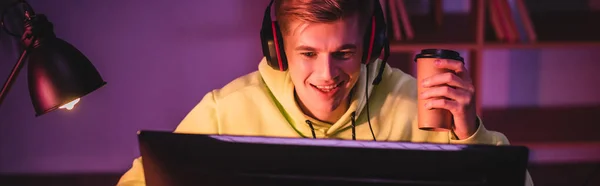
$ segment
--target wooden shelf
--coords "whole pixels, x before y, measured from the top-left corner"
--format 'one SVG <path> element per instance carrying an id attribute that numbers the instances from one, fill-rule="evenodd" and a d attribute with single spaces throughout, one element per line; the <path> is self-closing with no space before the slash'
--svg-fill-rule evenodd
<path id="1" fill-rule="evenodd" d="M 585 11 L 561 11 L 539 12 L 529 14 L 537 37 L 537 42 L 546 43 L 558 43 L 562 42 L 569 43 L 575 43 L 600 42 L 600 27 L 597 22 L 600 20 L 600 12 L 596 11 Z M 492 29 L 491 24 L 487 23 L 485 37 L 486 42 L 498 42 Z M 528 38 L 521 36 L 521 40 L 525 40 Z"/>
<path id="2" fill-rule="evenodd" d="M 471 44 L 467 43 L 463 44 L 441 43 L 409 43 L 395 42 L 390 44 L 390 51 L 393 52 L 408 52 L 419 51 L 423 49 L 432 48 L 442 48 L 447 49 L 462 50 L 475 49 L 477 48 L 477 44 L 473 43 Z"/>
<path id="3" fill-rule="evenodd" d="M 600 105 L 590 106 L 576 106 L 534 107 L 487 108 L 483 109 L 483 115 L 482 120 L 487 129 L 501 132 L 509 139 L 513 142 L 526 142 L 530 143 L 547 142 L 570 142 L 593 141 L 600 141 L 600 135 L 597 134 L 600 129 L 600 117 L 596 117 L 600 111 Z"/>
<path id="4" fill-rule="evenodd" d="M 387 0 L 387 5 L 394 1 L 391 6 L 386 6 L 386 16 L 388 16 L 389 35 L 391 39 L 390 51 L 396 54 L 396 57 L 403 61 L 389 62 L 409 74 L 413 74 L 414 66 L 412 59 L 417 52 L 423 49 L 436 48 L 467 51 L 464 57 L 468 59 L 468 67 L 477 92 L 481 92 L 482 66 L 483 54 L 486 50 L 509 49 L 533 49 L 579 47 L 600 47 L 600 27 L 597 23 L 600 18 L 600 11 L 592 11 L 587 2 L 566 0 L 535 1 L 531 0 L 513 0 L 513 5 L 507 0 L 469 0 L 470 5 L 467 12 L 447 12 L 441 11 L 443 5 L 442 1 L 425 1 Z M 514 34 L 514 26 L 518 27 L 519 39 L 510 41 L 498 39 L 503 35 L 496 35 L 495 30 L 503 30 L 505 35 L 509 32 Z M 497 22 L 496 27 L 491 22 L 491 10 L 501 13 L 492 15 L 503 17 L 503 21 Z M 480 95 L 476 95 L 477 111 L 483 117 L 481 105 L 482 99 Z M 526 25 L 531 25 L 533 34 L 528 34 Z M 407 31 L 414 34 L 412 39 L 407 37 Z M 391 7 L 399 7 L 392 15 Z M 417 10 L 420 8 L 429 9 L 424 12 Z M 406 17 L 410 25 L 404 25 Z M 397 40 L 397 34 L 401 32 L 401 37 Z M 506 5 L 504 9 L 496 5 Z M 402 2 L 407 8 L 403 8 Z"/>
<path id="5" fill-rule="evenodd" d="M 600 20 L 600 12 L 582 11 L 578 12 L 572 11 L 566 12 L 551 12 L 531 14 L 531 18 L 534 26 L 537 32 L 539 42 L 540 41 L 561 41 L 565 42 L 580 41 L 600 41 L 600 26 L 598 26 L 598 20 Z"/>
<path id="6" fill-rule="evenodd" d="M 465 13 L 451 13 L 442 15 L 444 22 L 440 25 L 436 25 L 434 16 L 430 15 L 409 15 L 412 27 L 415 32 L 414 38 L 410 39 L 402 38 L 404 39 L 394 42 L 404 43 L 409 45 L 414 44 L 432 44 L 436 43 L 449 44 L 465 44 L 476 43 L 476 38 L 474 18 L 471 14 Z"/>
<path id="7" fill-rule="evenodd" d="M 504 43 L 498 42 L 496 43 L 492 42 L 484 44 L 483 47 L 485 49 L 531 49 L 552 48 L 556 48 L 579 47 L 600 47 L 600 41 L 591 41 L 587 42 L 585 41 L 567 41 L 565 42 L 547 42 L 525 43 Z"/>
<path id="8" fill-rule="evenodd" d="M 398 40 L 392 39 L 391 52 L 401 52 L 416 51 L 427 48 L 437 48 L 477 50 L 508 48 L 506 49 L 521 48 L 525 49 L 534 48 L 557 47 L 577 47 L 600 46 L 600 27 L 597 23 L 600 18 L 600 11 L 592 11 L 587 9 L 558 11 L 556 7 L 560 4 L 555 2 L 552 9 L 544 12 L 540 4 L 547 5 L 541 2 L 534 2 L 530 0 L 522 0 L 525 5 L 525 9 L 529 9 L 528 14 L 536 36 L 536 41 L 530 43 L 526 35 L 522 16 L 513 15 L 512 20 L 522 33 L 518 42 L 508 42 L 498 40 L 490 22 L 490 15 L 489 6 L 492 6 L 491 0 L 471 0 L 470 11 L 465 13 L 442 13 L 441 18 L 442 22 L 438 24 L 435 13 L 411 15 L 409 10 L 408 17 L 415 37 L 411 39 L 406 38 L 406 32 L 402 31 L 402 39 Z M 394 23 L 390 24 L 390 35 L 393 35 Z M 513 14 L 518 12 L 517 7 L 512 7 Z M 406 28 L 400 24 L 400 29 L 405 30 Z M 388 6 L 388 17 L 390 12 Z M 567 0 L 563 2 L 568 4 Z"/>
<path id="9" fill-rule="evenodd" d="M 600 141 L 593 141 L 591 142 L 585 141 L 581 142 L 548 142 L 526 143 L 514 143 L 511 145 L 526 146 L 530 151 L 530 164 L 553 164 L 576 163 L 600 163 Z"/>
<path id="10" fill-rule="evenodd" d="M 588 41 L 590 42 L 582 41 L 568 41 L 566 42 L 547 42 L 525 43 L 513 43 L 493 42 L 489 42 L 482 45 L 478 45 L 474 43 L 470 44 L 467 43 L 463 44 L 441 43 L 411 43 L 393 42 L 390 46 L 390 52 L 411 52 L 418 51 L 423 49 L 432 48 L 440 48 L 457 50 L 494 49 L 529 49 L 552 48 L 581 47 L 600 47 L 600 41 Z"/>
<path id="11" fill-rule="evenodd" d="M 431 12 L 427 15 L 409 16 L 415 37 L 409 40 L 404 37 L 400 40 L 392 40 L 390 48 L 392 54 L 388 63 L 414 76 L 414 64 L 412 60 L 416 52 L 429 48 L 437 48 L 467 51 L 468 65 L 477 92 L 481 92 L 482 66 L 483 54 L 486 50 L 511 49 L 575 48 L 580 47 L 600 47 L 600 27 L 597 23 L 600 18 L 600 11 L 583 10 L 571 8 L 567 11 L 560 11 L 561 3 L 569 3 L 569 0 L 556 0 L 551 11 L 541 11 L 545 2 L 535 2 L 531 0 L 523 0 L 535 32 L 535 40 L 523 36 L 527 35 L 520 16 L 514 16 L 513 20 L 519 28 L 520 36 L 517 41 L 510 42 L 498 39 L 490 20 L 489 7 L 491 0 L 471 0 L 470 12 L 458 14 L 443 13 L 442 24 L 438 24 L 437 14 Z M 518 109 L 512 108 L 506 110 L 494 111 L 481 108 L 482 97 L 476 94 L 477 111 L 488 129 L 501 132 L 506 135 L 513 145 L 525 146 L 530 148 L 530 163 L 535 166 L 565 165 L 572 164 L 588 165 L 600 163 L 600 138 L 596 134 L 598 130 L 597 119 L 593 117 L 600 107 L 584 108 L 557 108 L 553 109 L 545 108 Z M 565 126 L 577 124 L 577 133 L 564 133 Z M 545 175 L 540 172 L 531 174 Z M 587 5 L 576 5 L 583 7 Z"/>

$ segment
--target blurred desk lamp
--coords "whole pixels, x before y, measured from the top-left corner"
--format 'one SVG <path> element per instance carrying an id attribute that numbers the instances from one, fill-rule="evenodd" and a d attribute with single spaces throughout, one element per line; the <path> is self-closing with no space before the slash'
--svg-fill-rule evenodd
<path id="1" fill-rule="evenodd" d="M 18 0 L 5 8 L 1 16 L 1 25 L 4 31 L 13 36 L 20 37 L 23 45 L 25 47 L 0 92 L 0 106 L 3 101 L 23 66 L 26 58 L 28 62 L 28 84 L 30 97 L 36 113 L 36 117 L 60 108 L 64 108 L 70 110 L 79 102 L 80 98 L 98 89 L 106 84 L 92 63 L 78 50 L 73 46 L 65 41 L 56 37 L 54 32 L 52 23 L 48 21 L 46 16 L 41 14 L 36 15 L 30 5 L 25 0 Z M 13 33 L 7 29 L 4 20 L 5 14 L 8 9 L 20 4 L 24 5 L 23 6 L 25 17 L 24 32 L 22 36 Z"/>

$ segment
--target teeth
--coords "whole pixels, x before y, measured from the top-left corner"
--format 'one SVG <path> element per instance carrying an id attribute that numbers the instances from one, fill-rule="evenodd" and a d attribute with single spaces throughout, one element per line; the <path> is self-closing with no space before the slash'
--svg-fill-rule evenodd
<path id="1" fill-rule="evenodd" d="M 321 91 L 325 92 L 329 92 L 338 87 L 339 84 L 336 84 L 332 85 L 328 85 L 322 86 L 312 85 Z"/>
<path id="2" fill-rule="evenodd" d="M 332 89 L 318 89 L 323 92 L 328 92 L 332 91 Z"/>
<path id="3" fill-rule="evenodd" d="M 332 89 L 337 87 L 337 83 L 336 85 L 321 86 L 316 86 L 317 88 L 322 89 Z"/>

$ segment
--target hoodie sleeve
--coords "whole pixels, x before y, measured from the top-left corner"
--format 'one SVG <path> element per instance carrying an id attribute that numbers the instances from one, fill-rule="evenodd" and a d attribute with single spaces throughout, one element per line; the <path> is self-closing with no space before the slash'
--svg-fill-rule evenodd
<path id="1" fill-rule="evenodd" d="M 458 139 L 454 133 L 453 132 L 449 132 L 449 137 L 450 143 L 455 144 L 477 144 L 500 145 L 508 145 L 509 143 L 507 137 L 503 134 L 499 132 L 494 131 L 490 131 L 486 129 L 479 115 L 477 119 L 478 123 L 478 127 L 475 133 L 469 137 L 465 139 Z"/>
<path id="2" fill-rule="evenodd" d="M 213 133 L 213 134 L 218 132 L 218 120 L 216 116 L 217 111 L 216 102 L 213 92 L 210 92 L 204 96 L 204 97 L 187 115 L 177 127 L 174 132 L 177 133 Z M 119 186 L 146 186 L 142 162 L 142 157 L 139 157 L 135 159 L 134 158 L 131 168 L 126 172 L 124 174 L 116 185 Z"/>

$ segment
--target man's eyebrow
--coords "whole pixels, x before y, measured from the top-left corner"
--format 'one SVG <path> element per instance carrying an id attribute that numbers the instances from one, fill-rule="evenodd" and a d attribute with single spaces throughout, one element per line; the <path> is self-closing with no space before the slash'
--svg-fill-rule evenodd
<path id="1" fill-rule="evenodd" d="M 316 49 L 312 47 L 304 45 L 302 45 L 297 47 L 296 46 L 295 50 L 300 50 L 311 51 L 315 51 Z"/>
<path id="2" fill-rule="evenodd" d="M 337 49 L 339 50 L 353 49 L 357 49 L 357 46 L 354 44 L 346 44 L 342 45 L 342 46 Z"/>
<path id="3" fill-rule="evenodd" d="M 336 50 L 344 50 L 353 49 L 357 49 L 357 46 L 354 44 L 345 44 L 341 46 Z M 295 48 L 295 50 L 314 51 L 316 51 L 316 49 L 312 47 L 304 45 L 301 45 Z"/>

